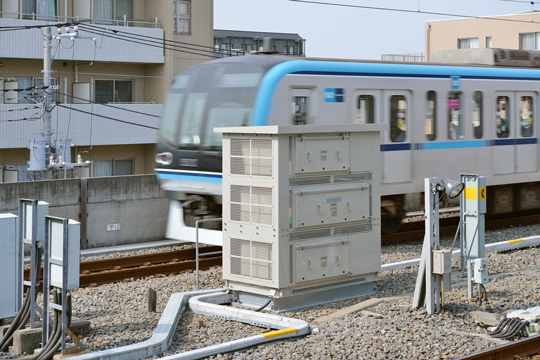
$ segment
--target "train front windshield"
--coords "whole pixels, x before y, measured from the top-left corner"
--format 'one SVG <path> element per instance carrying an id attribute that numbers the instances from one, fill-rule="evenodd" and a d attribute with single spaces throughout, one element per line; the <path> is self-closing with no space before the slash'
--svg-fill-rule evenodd
<path id="1" fill-rule="evenodd" d="M 213 132 L 214 127 L 233 127 L 250 125 L 258 86 L 264 72 L 263 68 L 246 64 L 221 63 L 193 68 L 179 74 L 174 80 L 166 100 L 161 129 L 161 137 L 168 143 L 182 150 L 222 151 L 222 140 L 221 135 Z"/>

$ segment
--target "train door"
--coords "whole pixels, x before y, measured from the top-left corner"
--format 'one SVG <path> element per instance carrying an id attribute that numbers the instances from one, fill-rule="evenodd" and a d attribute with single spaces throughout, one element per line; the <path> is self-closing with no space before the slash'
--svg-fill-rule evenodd
<path id="1" fill-rule="evenodd" d="M 494 155 L 493 161 L 495 174 L 503 174 L 528 172 L 537 171 L 538 167 L 538 156 L 536 148 L 536 137 L 534 137 L 536 112 L 536 94 L 528 92 L 498 92 L 495 98 L 496 113 L 495 120 L 495 138 L 493 151 Z"/>
<path id="2" fill-rule="evenodd" d="M 515 133 L 516 137 L 515 145 L 516 172 L 532 172 L 538 170 L 537 138 L 533 135 L 537 132 L 535 123 L 537 108 L 537 94 L 528 92 L 517 92 L 515 101 L 517 105 L 516 110 L 518 113 L 516 117 L 516 129 Z"/>
<path id="3" fill-rule="evenodd" d="M 514 139 L 515 133 L 513 115 L 517 112 L 514 108 L 516 105 L 514 99 L 514 93 L 510 92 L 495 92 L 495 139 L 493 149 L 493 165 L 495 174 L 506 174 L 513 173 L 515 169 L 515 162 Z"/>
<path id="4" fill-rule="evenodd" d="M 412 180 L 412 149 L 411 145 L 412 135 L 412 111 L 413 107 L 411 91 L 392 90 L 383 91 L 383 116 L 384 122 L 388 123 L 390 130 L 384 134 L 381 149 L 383 156 L 383 183 L 390 183 L 407 182 Z"/>

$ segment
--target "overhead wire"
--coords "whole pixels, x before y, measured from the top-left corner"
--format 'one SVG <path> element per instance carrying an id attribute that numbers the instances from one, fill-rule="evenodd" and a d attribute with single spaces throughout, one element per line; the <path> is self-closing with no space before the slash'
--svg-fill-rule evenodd
<path id="1" fill-rule="evenodd" d="M 398 12 L 421 14 L 440 16 L 446 16 L 464 18 L 482 19 L 489 20 L 502 21 L 524 23 L 532 23 L 536 24 L 540 23 L 536 21 L 530 21 L 515 19 L 501 18 L 503 17 L 487 16 L 488 17 L 471 15 L 437 12 L 405 9 L 395 8 L 380 7 L 348 4 L 327 2 L 323 1 L 305 0 L 289 0 L 287 1 L 302 3 L 320 5 L 341 7 L 356 8 L 371 10 Z"/>
<path id="2" fill-rule="evenodd" d="M 179 44 L 184 45 L 199 47 L 212 50 L 215 50 L 214 47 L 205 45 L 188 43 L 175 40 L 165 39 L 158 37 L 148 36 L 150 35 L 137 34 L 137 36 L 141 37 L 142 38 L 146 38 L 156 40 L 160 42 L 163 41 L 167 43 Z M 113 33 L 117 33 L 131 35 L 135 35 L 133 33 L 115 29 L 104 28 L 99 26 L 88 24 L 79 24 L 85 26 L 94 28 L 107 31 L 108 30 L 112 31 Z"/>
<path id="3" fill-rule="evenodd" d="M 98 116 L 101 118 L 107 119 L 118 122 L 136 126 L 157 130 L 160 128 L 148 125 L 136 123 L 128 121 L 97 114 L 79 109 L 72 108 L 71 110 L 74 111 L 83 113 L 88 114 L 94 116 Z M 56 104 L 56 106 L 68 109 L 70 109 L 70 107 L 59 104 Z"/>
<path id="4" fill-rule="evenodd" d="M 168 76 L 170 77 L 162 76 L 151 76 L 147 75 L 125 74 L 119 74 L 101 73 L 79 72 L 58 71 L 54 71 L 54 73 L 61 74 L 72 74 L 87 75 L 106 76 L 127 77 L 149 78 L 160 79 L 172 79 L 175 77 L 173 76 Z"/>
<path id="5" fill-rule="evenodd" d="M 99 105 L 116 109 L 134 113 L 147 116 L 158 118 L 161 116 L 157 115 L 151 114 L 138 111 L 119 107 L 115 106 L 105 103 L 101 103 L 93 101 L 79 97 L 71 95 L 56 91 L 55 93 L 62 95 L 67 96 L 71 98 L 80 100 Z"/>
<path id="6" fill-rule="evenodd" d="M 204 50 L 192 49 L 193 51 L 184 50 L 185 47 L 177 45 L 167 46 L 160 44 L 155 44 L 155 41 L 141 39 L 137 37 L 122 35 L 117 35 L 108 33 L 107 30 L 95 30 L 91 28 L 88 28 L 83 25 L 79 25 L 80 30 L 86 32 L 97 35 L 100 35 L 114 39 L 120 40 L 133 43 L 140 44 L 152 47 L 161 48 L 167 50 L 175 51 L 200 56 L 209 57 L 213 58 L 217 56 L 222 57 L 226 56 L 226 54 L 220 52 Z"/>

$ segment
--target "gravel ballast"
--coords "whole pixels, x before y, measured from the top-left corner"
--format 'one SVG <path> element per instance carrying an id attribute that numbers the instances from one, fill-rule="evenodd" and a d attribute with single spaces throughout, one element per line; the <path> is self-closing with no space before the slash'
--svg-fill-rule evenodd
<path id="1" fill-rule="evenodd" d="M 540 284 L 538 273 L 540 266 L 540 247 L 503 252 L 487 253 L 490 281 L 486 286 L 489 301 L 480 303 L 475 299 L 468 299 L 465 280 L 453 273 L 453 283 L 461 286 L 445 294 L 445 307 L 439 314 L 428 315 L 424 309 L 412 310 L 411 305 L 418 266 L 381 273 L 377 294 L 315 307 L 282 315 L 306 320 L 313 330 L 313 334 L 297 340 L 266 345 L 231 354 L 219 355 L 211 358 L 241 359 L 451 359 L 505 343 L 507 341 L 490 338 L 485 328 L 475 324 L 469 312 L 477 310 L 498 313 L 540 305 Z M 73 316 L 90 321 L 92 326 L 90 335 L 81 339 L 91 352 L 130 344 L 148 339 L 152 334 L 170 295 L 174 293 L 195 290 L 195 272 L 186 272 L 177 275 L 162 276 L 73 290 Z M 266 329 L 196 314 L 186 311 L 181 317 L 170 349 L 163 356 L 263 333 Z M 386 264 L 420 257 L 422 243 L 386 246 L 382 250 L 382 263 Z M 486 232 L 486 242 L 496 242 L 540 234 L 540 225 Z M 200 272 L 201 289 L 224 288 L 220 266 Z M 367 309 L 340 317 L 331 317 L 336 311 L 352 306 L 373 297 L 392 298 Z M 147 294 L 149 286 L 157 291 L 157 313 L 148 313 Z M 450 249 L 453 238 L 443 238 L 440 246 Z M 124 256 L 128 254 L 110 254 L 98 258 Z M 454 269 L 459 266 L 459 258 L 453 260 Z"/>

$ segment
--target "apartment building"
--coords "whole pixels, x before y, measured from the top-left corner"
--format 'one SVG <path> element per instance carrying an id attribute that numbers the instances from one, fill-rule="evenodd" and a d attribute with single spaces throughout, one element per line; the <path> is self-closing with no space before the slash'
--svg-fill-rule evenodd
<path id="1" fill-rule="evenodd" d="M 235 56 L 249 54 L 263 49 L 263 38 L 270 38 L 270 50 L 275 52 L 275 54 L 280 55 L 300 57 L 305 57 L 305 42 L 307 41 L 297 34 L 293 33 L 284 33 L 262 32 L 248 31 L 228 30 L 214 29 L 214 43 L 215 51 L 222 54 Z"/>
<path id="2" fill-rule="evenodd" d="M 498 16 L 490 16 L 474 18 L 462 18 L 446 20 L 425 21 L 425 46 L 426 60 L 430 62 L 430 55 L 433 51 L 464 48 L 496 48 L 530 50 L 540 50 L 540 12 L 532 11 L 523 13 Z"/>
<path id="3" fill-rule="evenodd" d="M 91 162 L 90 176 L 103 176 L 152 173 L 154 166 L 154 145 L 163 105 L 171 79 L 182 69 L 214 58 L 213 43 L 213 0 L 0 0 L 0 56 L 0 168 L 18 171 L 18 181 L 37 179 L 39 174 L 27 170 L 27 163 L 35 153 L 29 147 L 29 139 L 41 139 L 43 107 L 44 26 L 52 26 L 52 76 L 51 84 L 54 88 L 52 110 L 52 140 L 71 139 L 71 160 L 76 161 L 78 155 Z M 79 22 L 78 29 L 57 26 L 61 23 Z"/>

